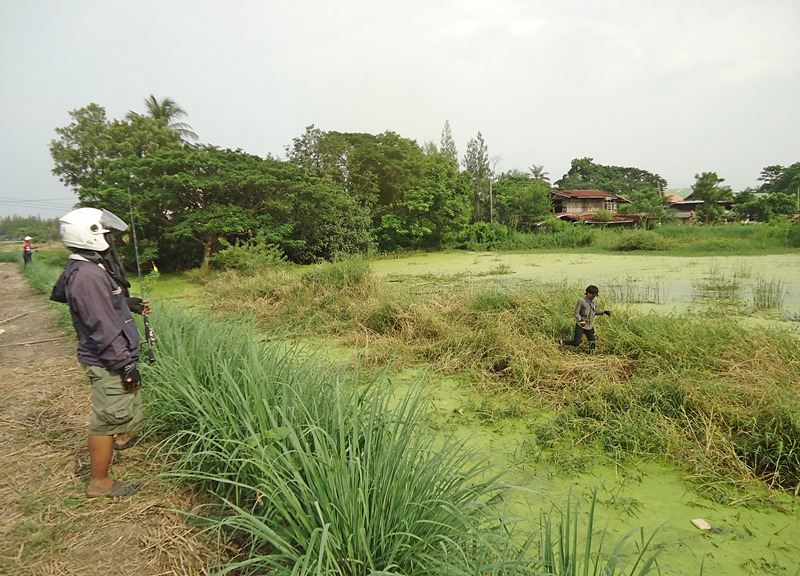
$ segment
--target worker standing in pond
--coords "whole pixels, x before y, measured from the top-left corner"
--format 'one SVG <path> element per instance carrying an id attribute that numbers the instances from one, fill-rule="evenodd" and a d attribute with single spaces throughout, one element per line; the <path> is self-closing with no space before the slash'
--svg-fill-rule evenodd
<path id="1" fill-rule="evenodd" d="M 574 333 L 572 340 L 566 340 L 562 338 L 558 342 L 563 345 L 579 346 L 582 340 L 585 335 L 589 343 L 589 353 L 594 353 L 596 346 L 596 340 L 594 326 L 594 322 L 597 315 L 611 315 L 611 311 L 607 310 L 599 310 L 597 306 L 596 299 L 599 292 L 598 287 L 594 285 L 589 285 L 586 289 L 584 297 L 578 299 L 574 312 L 576 323 Z"/>
<path id="2" fill-rule="evenodd" d="M 129 283 L 113 244 L 111 229 L 125 230 L 128 226 L 111 212 L 93 208 L 78 208 L 60 218 L 60 231 L 64 243 L 72 252 L 63 272 L 52 291 L 51 300 L 67 303 L 78 338 L 78 357 L 92 385 L 92 414 L 87 434 L 90 459 L 90 479 L 86 492 L 87 497 L 119 497 L 131 495 L 139 489 L 139 482 L 121 482 L 110 477 L 110 468 L 116 439 L 127 439 L 120 449 L 131 442 L 130 436 L 138 431 L 142 423 L 141 378 L 137 365 L 140 353 L 139 332 L 130 311 L 136 307 L 141 314 L 149 312 L 147 303 L 139 299 L 127 299 Z"/>

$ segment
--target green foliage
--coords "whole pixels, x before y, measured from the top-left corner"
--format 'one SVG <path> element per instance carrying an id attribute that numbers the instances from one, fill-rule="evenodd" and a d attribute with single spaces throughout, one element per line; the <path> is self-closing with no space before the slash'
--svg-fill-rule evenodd
<path id="1" fill-rule="evenodd" d="M 797 162 L 788 167 L 784 167 L 779 165 L 765 167 L 762 171 L 759 180 L 763 180 L 763 184 L 759 187 L 759 191 L 767 194 L 782 193 L 794 198 L 797 198 L 800 193 L 800 162 Z"/>
<path id="2" fill-rule="evenodd" d="M 718 186 L 725 180 L 713 172 L 703 172 L 705 173 L 695 175 L 696 181 L 692 188 L 692 192 L 687 199 L 698 200 L 704 201 L 696 208 L 696 216 L 698 220 L 706 225 L 721 221 L 723 216 L 724 209 L 719 203 L 726 200 L 732 200 L 732 194 L 730 188 Z"/>
<path id="3" fill-rule="evenodd" d="M 458 154 L 456 145 L 452 133 L 449 121 L 449 118 L 445 123 L 443 127 L 440 142 L 440 153 L 446 158 L 458 165 Z"/>
<path id="4" fill-rule="evenodd" d="M 666 218 L 666 200 L 659 188 L 642 186 L 644 187 L 631 188 L 625 195 L 625 198 L 629 200 L 630 204 L 623 204 L 619 206 L 618 212 L 622 214 L 634 214 L 651 218 L 662 220 Z M 643 222 L 647 224 L 650 220 L 644 218 Z"/>
<path id="5" fill-rule="evenodd" d="M 613 215 L 610 211 L 603 209 L 598 210 L 592 218 L 593 221 L 600 222 L 609 222 L 613 220 Z"/>
<path id="6" fill-rule="evenodd" d="M 739 220 L 746 220 L 762 222 L 771 222 L 786 216 L 790 216 L 798 213 L 796 196 L 776 191 L 766 195 L 757 195 L 750 189 L 746 189 L 735 196 L 732 210 Z"/>
<path id="7" fill-rule="evenodd" d="M 320 264 L 310 268 L 302 274 L 302 281 L 304 285 L 328 289 L 340 290 L 364 284 L 369 276 L 370 271 L 368 260 L 361 258 L 351 258 L 340 261 Z"/>
<path id="8" fill-rule="evenodd" d="M 464 170 L 471 178 L 471 186 L 472 216 L 473 222 L 489 221 L 491 206 L 487 205 L 492 201 L 489 196 L 490 190 L 490 180 L 492 176 L 487 146 L 480 131 L 478 131 L 477 135 L 469 141 L 462 161 Z"/>
<path id="9" fill-rule="evenodd" d="M 507 227 L 499 223 L 475 222 L 467 229 L 467 244 L 470 249 L 485 249 L 499 246 L 508 235 L 508 231 Z"/>
<path id="10" fill-rule="evenodd" d="M 172 99 L 166 98 L 160 101 L 152 94 L 145 99 L 145 107 L 147 108 L 148 116 L 156 121 L 161 125 L 178 134 L 183 141 L 194 140 L 198 140 L 198 135 L 195 133 L 190 125 L 180 120 L 187 115 L 186 111 Z M 132 112 L 128 114 L 129 119 L 137 114 Z"/>
<path id="11" fill-rule="evenodd" d="M 547 218 L 553 211 L 552 199 L 549 193 L 549 183 L 522 175 L 502 178 L 494 184 L 494 191 L 497 200 L 499 221 L 514 230 L 532 231 L 537 223 Z"/>
<path id="12" fill-rule="evenodd" d="M 61 268 L 65 265 L 70 253 L 68 249 L 64 247 L 59 247 L 57 248 L 51 248 L 39 251 L 36 257 L 36 264 L 40 263 Z"/>
<path id="13" fill-rule="evenodd" d="M 641 576 L 652 573 L 662 573 L 656 559 L 664 549 L 651 553 L 650 550 L 655 533 L 649 539 L 645 539 L 643 529 L 635 528 L 619 541 L 611 553 L 604 549 L 607 531 L 603 530 L 600 534 L 599 542 L 595 546 L 594 522 L 598 493 L 595 489 L 589 513 L 589 523 L 584 534 L 580 534 L 579 503 L 573 501 L 571 494 L 568 498 L 565 510 L 558 510 L 559 520 L 557 527 L 553 527 L 553 514 L 540 513 L 539 553 L 539 567 L 547 576 L 571 576 L 595 574 L 606 576 Z"/>
<path id="14" fill-rule="evenodd" d="M 789 227 L 787 233 L 787 241 L 789 246 L 795 248 L 800 248 L 800 219 L 796 219 Z"/>
<path id="15" fill-rule="evenodd" d="M 594 163 L 592 158 L 572 159 L 570 170 L 554 185 L 563 190 L 587 190 L 596 189 L 620 195 L 635 203 L 635 213 L 639 213 L 643 207 L 648 214 L 652 210 L 657 211 L 659 204 L 663 205 L 659 191 L 666 189 L 667 182 L 658 175 L 637 168 L 609 166 Z"/>
<path id="16" fill-rule="evenodd" d="M 334 182 L 317 178 L 289 163 L 210 146 L 182 144 L 176 126 L 163 115 L 156 119 L 136 114 L 129 115 L 126 121 L 107 121 L 103 108 L 93 104 L 72 112 L 73 124 L 56 130 L 60 137 L 51 143 L 51 153 L 56 163 L 55 174 L 76 191 L 83 205 L 102 207 L 136 223 L 142 260 L 156 260 L 164 270 L 197 265 L 208 261 L 224 240 L 229 244 L 261 235 L 281 248 L 291 261 L 309 262 L 343 253 L 369 252 L 374 242 L 370 227 L 368 208 Z M 131 238 L 121 237 L 119 249 L 129 262 L 133 260 Z"/>
<path id="17" fill-rule="evenodd" d="M 254 274 L 267 267 L 285 265 L 286 257 L 278 246 L 269 242 L 263 237 L 257 237 L 247 241 L 238 241 L 233 245 L 222 239 L 223 248 L 212 256 L 209 260 L 209 266 L 218 269 L 238 270 L 245 274 Z"/>
<path id="18" fill-rule="evenodd" d="M 626 230 L 620 234 L 616 241 L 611 246 L 611 250 L 622 251 L 661 251 L 668 250 L 672 244 L 663 236 L 651 231 L 641 230 Z"/>
<path id="19" fill-rule="evenodd" d="M 427 405 L 416 391 L 395 399 L 390 385 L 382 380 L 362 384 L 281 343 L 264 348 L 246 327 L 208 323 L 207 319 L 169 311 L 159 311 L 159 361 L 146 376 L 154 382 L 149 402 L 153 432 L 166 437 L 162 445 L 170 465 L 167 474 L 190 481 L 214 497 L 212 526 L 237 539 L 239 554 L 221 569 L 246 574 L 336 574 L 393 573 L 441 575 L 513 574 L 526 569 L 507 524 L 501 524 L 489 501 L 503 490 L 487 472 L 486 463 L 460 441 L 432 436 L 424 428 Z"/>
<path id="20" fill-rule="evenodd" d="M 461 235 L 468 224 L 470 215 L 469 196 L 467 181 L 457 173 L 457 165 L 441 154 L 432 154 L 423 160 L 422 178 L 418 187 L 407 190 L 394 206 L 382 216 L 379 244 L 383 250 L 401 248 L 419 249 L 442 248 L 446 242 L 451 241 Z"/>
<path id="21" fill-rule="evenodd" d="M 654 232 L 669 239 L 672 243 L 671 254 L 680 255 L 735 254 L 758 254 L 767 251 L 786 251 L 788 242 L 789 222 L 784 219 L 777 219 L 770 223 L 755 225 L 750 224 L 730 223 L 723 225 L 709 226 L 666 225 L 655 228 Z"/>
<path id="22" fill-rule="evenodd" d="M 26 217 L 16 216 L 7 216 L 0 218 L 0 240 L 21 240 L 26 236 L 30 236 L 34 239 L 33 243 L 37 244 L 45 242 L 52 242 L 60 240 L 58 218 L 44 219 L 38 216 L 30 216 Z"/>

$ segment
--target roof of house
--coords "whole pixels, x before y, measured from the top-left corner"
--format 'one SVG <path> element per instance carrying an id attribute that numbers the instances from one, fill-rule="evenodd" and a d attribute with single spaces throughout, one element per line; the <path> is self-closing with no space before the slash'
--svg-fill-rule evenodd
<path id="1" fill-rule="evenodd" d="M 583 199 L 616 199 L 624 203 L 629 203 L 629 201 L 621 196 L 608 192 L 597 190 L 558 190 L 552 189 L 549 193 L 566 198 Z"/>
<path id="2" fill-rule="evenodd" d="M 588 224 L 619 224 L 632 223 L 641 219 L 635 215 L 614 215 L 611 220 L 594 221 L 595 213 L 590 213 L 579 215 L 563 212 L 553 214 L 555 217 L 562 220 L 568 220 L 574 222 L 583 221 Z"/>
<path id="3" fill-rule="evenodd" d="M 680 196 L 684 198 L 690 195 L 694 190 L 690 187 L 685 187 L 681 188 L 668 188 L 662 192 L 667 196 L 672 195 Z"/>
<path id="4" fill-rule="evenodd" d="M 668 202 L 672 203 L 679 202 L 683 202 L 685 198 L 679 195 L 673 193 L 669 193 L 664 195 L 666 196 Z"/>

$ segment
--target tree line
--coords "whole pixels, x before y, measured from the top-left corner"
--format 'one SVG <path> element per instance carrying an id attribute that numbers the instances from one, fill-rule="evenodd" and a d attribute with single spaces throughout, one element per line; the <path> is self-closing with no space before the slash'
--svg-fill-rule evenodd
<path id="1" fill-rule="evenodd" d="M 183 119 L 187 113 L 171 99 L 158 100 L 152 95 L 145 100 L 146 113 L 131 112 L 122 119 L 108 119 L 104 108 L 94 103 L 70 112 L 71 124 L 58 128 L 49 149 L 55 164 L 53 173 L 78 196 L 81 205 L 107 208 L 135 224 L 142 261 L 155 261 L 165 269 L 182 269 L 204 264 L 223 246 L 253 242 L 276 246 L 291 262 L 306 263 L 375 250 L 439 249 L 456 245 L 488 228 L 504 231 L 533 232 L 536 224 L 553 214 L 549 179 L 542 166 L 533 166 L 526 172 L 517 170 L 496 174 L 497 157 L 491 158 L 481 132 L 471 139 L 460 161 L 449 123 L 445 122 L 440 143 L 419 144 L 392 131 L 376 134 L 323 131 L 311 125 L 286 148 L 286 158 L 266 157 L 194 142 L 199 138 Z M 590 158 L 572 160 L 570 171 L 554 184 L 561 189 L 598 189 L 620 194 L 632 201 L 624 210 L 654 218 L 665 216 L 664 178 L 641 169 L 598 165 Z M 770 185 L 783 182 L 784 168 L 772 167 Z M 131 250 L 123 239 L 122 252 Z"/>

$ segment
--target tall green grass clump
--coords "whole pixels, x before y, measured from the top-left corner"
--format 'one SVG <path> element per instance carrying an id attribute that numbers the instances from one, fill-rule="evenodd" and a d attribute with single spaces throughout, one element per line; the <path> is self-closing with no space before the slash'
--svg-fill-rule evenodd
<path id="1" fill-rule="evenodd" d="M 791 246 L 789 239 L 789 223 L 784 220 L 777 220 L 773 223 L 763 224 L 750 224 L 734 223 L 710 226 L 697 226 L 682 224 L 672 224 L 658 227 L 653 231 L 674 241 L 675 245 L 671 252 L 680 255 L 737 254 L 735 255 L 756 254 L 767 252 L 778 253 L 787 251 Z"/>
<path id="2" fill-rule="evenodd" d="M 540 530 L 538 538 L 539 566 L 542 574 L 549 576 L 598 576 L 642 576 L 652 573 L 662 574 L 657 559 L 663 548 L 654 553 L 649 552 L 655 533 L 647 540 L 641 528 L 634 528 L 617 543 L 611 552 L 607 552 L 604 548 L 607 530 L 599 531 L 599 543 L 595 544 L 595 533 L 594 522 L 598 493 L 595 488 L 588 518 L 588 526 L 584 528 L 580 525 L 579 506 L 577 502 L 573 504 L 571 492 L 566 503 L 566 509 L 558 512 L 559 522 L 554 526 L 553 520 L 554 514 L 542 511 L 540 518 Z M 666 568 L 663 573 L 672 573 Z"/>
<path id="3" fill-rule="evenodd" d="M 150 409 L 154 431 L 165 438 L 163 445 L 171 474 L 197 484 L 213 495 L 218 506 L 206 515 L 223 533 L 230 533 L 241 552 L 222 572 L 288 574 L 511 574 L 523 567 L 488 500 L 501 490 L 480 459 L 461 442 L 432 436 L 423 428 L 427 406 L 418 393 L 394 398 L 388 383 L 379 380 L 360 386 L 297 349 L 281 344 L 264 346 L 247 327 L 207 323 L 203 318 L 162 310 L 158 311 L 159 359 L 150 372 Z"/>
<path id="4" fill-rule="evenodd" d="M 758 278 L 752 286 L 752 291 L 753 303 L 756 310 L 769 310 L 778 309 L 782 307 L 788 291 L 788 288 L 784 282 L 778 279 L 767 280 L 763 278 Z"/>
<path id="5" fill-rule="evenodd" d="M 632 230 L 620 232 L 618 237 L 611 242 L 610 249 L 617 251 L 662 251 L 669 250 L 672 244 L 667 238 L 654 232 L 646 230 Z"/>
<path id="6" fill-rule="evenodd" d="M 233 245 L 221 238 L 222 249 L 212 255 L 209 261 L 209 266 L 216 269 L 227 270 L 237 270 L 248 275 L 252 275 L 265 268 L 276 266 L 282 266 L 287 264 L 287 259 L 279 247 L 271 243 L 262 236 L 259 236 L 246 242 L 237 242 Z"/>

